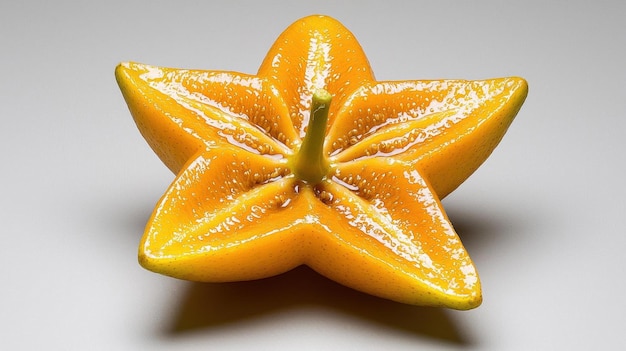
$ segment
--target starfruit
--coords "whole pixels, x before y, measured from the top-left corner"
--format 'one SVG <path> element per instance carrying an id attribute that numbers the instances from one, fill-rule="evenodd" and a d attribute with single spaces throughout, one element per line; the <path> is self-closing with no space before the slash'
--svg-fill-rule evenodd
<path id="1" fill-rule="evenodd" d="M 404 303 L 462 309 L 476 308 L 482 301 L 480 282 L 475 268 L 439 201 L 460 185 L 487 158 L 500 141 L 527 96 L 527 83 L 516 77 L 474 81 L 443 80 L 376 81 L 363 51 L 354 37 L 342 24 L 327 16 L 309 16 L 294 23 L 283 32 L 268 53 L 256 75 L 225 71 L 173 69 L 134 63 L 119 64 L 115 74 L 124 97 L 143 137 L 176 177 L 151 216 L 139 249 L 139 262 L 149 270 L 174 277 L 196 281 L 219 282 L 258 279 L 279 274 L 304 264 L 330 279 L 363 292 Z"/>

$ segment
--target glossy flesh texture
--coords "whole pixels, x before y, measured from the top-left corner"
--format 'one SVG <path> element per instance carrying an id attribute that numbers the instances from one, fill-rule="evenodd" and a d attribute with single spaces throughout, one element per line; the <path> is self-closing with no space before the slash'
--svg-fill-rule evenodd
<path id="1" fill-rule="evenodd" d="M 278 38 L 255 76 L 233 72 L 165 68 L 133 63 L 121 63 L 116 70 L 117 81 L 140 131 L 157 155 L 177 176 L 159 202 L 147 226 L 139 250 L 139 262 L 149 270 L 183 279 L 216 282 L 257 279 L 276 275 L 303 264 L 340 283 L 364 292 L 408 304 L 468 309 L 478 306 L 482 299 L 479 278 L 475 268 L 439 202 L 463 182 L 486 159 L 500 141 L 527 96 L 527 84 L 522 78 L 505 78 L 480 81 L 450 80 L 428 81 L 376 81 L 364 53 L 352 34 L 336 20 L 325 16 L 309 16 L 294 23 Z M 315 185 L 296 178 L 287 161 L 296 155 L 308 124 L 312 94 L 322 88 L 333 94 L 323 152 L 331 164 L 327 176 Z"/>

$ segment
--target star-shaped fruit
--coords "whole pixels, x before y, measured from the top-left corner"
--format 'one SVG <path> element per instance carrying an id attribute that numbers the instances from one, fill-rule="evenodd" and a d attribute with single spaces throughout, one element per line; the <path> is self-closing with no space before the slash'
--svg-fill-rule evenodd
<path id="1" fill-rule="evenodd" d="M 361 47 L 351 33 L 336 20 L 323 16 L 310 16 L 296 22 L 281 34 L 255 75 L 224 71 L 184 70 L 129 63 L 120 64 L 116 70 L 117 80 L 138 128 L 162 161 L 176 174 L 176 179 L 161 199 L 149 221 L 139 249 L 139 262 L 147 269 L 170 276 L 194 281 L 217 282 L 257 279 L 276 275 L 304 264 L 332 280 L 361 291 L 404 303 L 464 309 L 476 308 L 482 300 L 478 274 L 439 201 L 464 181 L 492 153 L 527 96 L 527 83 L 519 77 L 486 80 L 376 81 Z"/>

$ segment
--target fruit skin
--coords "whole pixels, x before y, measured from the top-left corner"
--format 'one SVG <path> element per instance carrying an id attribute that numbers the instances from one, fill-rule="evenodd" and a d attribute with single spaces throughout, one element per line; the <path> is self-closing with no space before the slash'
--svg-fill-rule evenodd
<path id="1" fill-rule="evenodd" d="M 309 16 L 294 23 L 276 40 L 256 75 L 219 71 L 185 70 L 123 62 L 116 69 L 116 78 L 138 128 L 153 150 L 177 176 L 154 210 L 139 248 L 139 262 L 149 270 L 183 279 L 214 282 L 257 279 L 278 274 L 303 264 L 340 283 L 368 293 L 405 303 L 463 309 L 478 307 L 482 299 L 479 276 L 439 202 L 463 182 L 487 158 L 504 135 L 527 95 L 527 83 L 516 77 L 476 81 L 454 80 L 418 81 L 376 81 L 361 47 L 346 28 L 328 16 Z M 296 178 L 288 161 L 298 156 L 298 150 L 307 130 L 312 93 L 323 87 L 333 95 L 323 151 L 330 164 L 328 176 L 314 184 Z"/>

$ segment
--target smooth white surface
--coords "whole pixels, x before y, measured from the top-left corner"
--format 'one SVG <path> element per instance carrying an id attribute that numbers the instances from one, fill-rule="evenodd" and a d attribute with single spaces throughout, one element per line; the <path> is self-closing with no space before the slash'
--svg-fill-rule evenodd
<path id="1" fill-rule="evenodd" d="M 367 1 L 335 2 L 318 0 L 305 2 L 279 1 L 264 2 L 4 1 L 0 4 L 0 141 L 2 166 L 0 273 L 0 348 L 8 350 L 167 350 L 248 349 L 539 350 L 617 349 L 626 344 L 625 256 L 626 238 L 623 221 L 625 211 L 624 156 L 626 121 L 626 3 L 619 1 Z M 253 74 L 278 34 L 294 20 L 312 13 L 328 14 L 342 21 L 360 40 L 379 79 L 461 78 L 474 79 L 514 75 L 527 78 L 531 89 L 526 103 L 493 157 L 443 203 L 481 273 L 485 301 L 479 309 L 463 312 L 400 305 L 351 291 L 303 269 L 263 281 L 228 284 L 197 284 L 178 281 L 145 271 L 136 262 L 137 243 L 153 206 L 173 177 L 148 148 L 135 127 L 114 81 L 113 70 L 117 62 L 130 60 L 163 66 L 234 70 Z"/>

